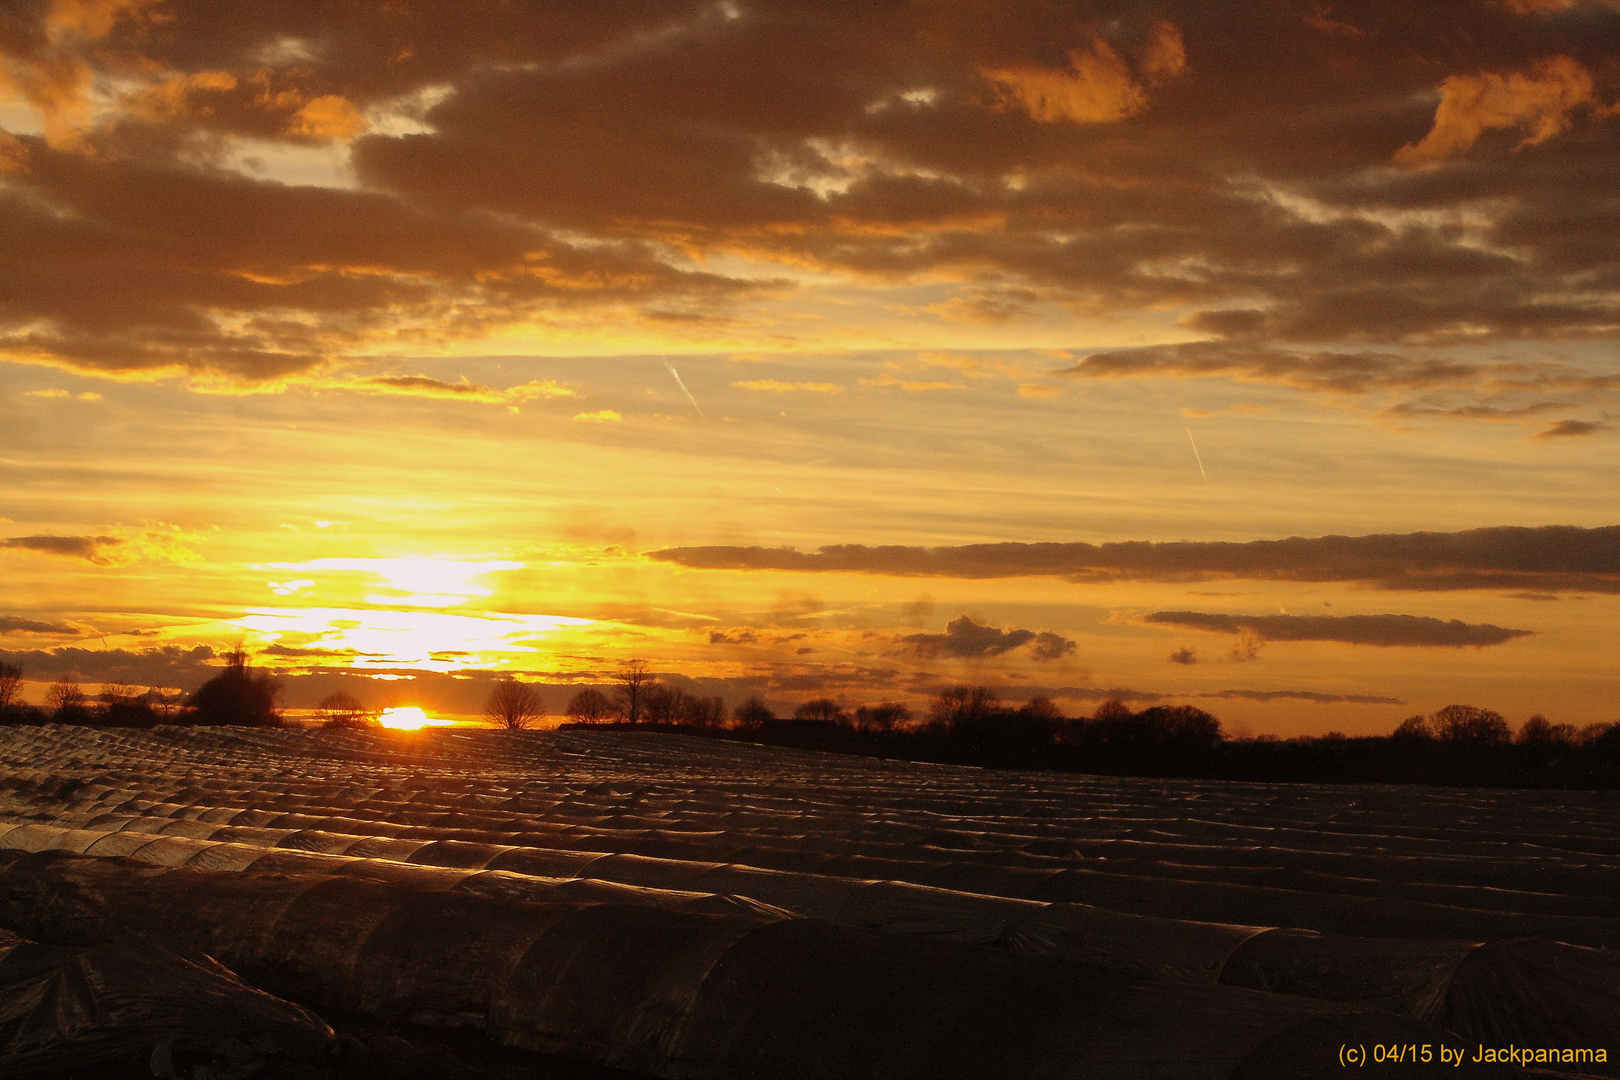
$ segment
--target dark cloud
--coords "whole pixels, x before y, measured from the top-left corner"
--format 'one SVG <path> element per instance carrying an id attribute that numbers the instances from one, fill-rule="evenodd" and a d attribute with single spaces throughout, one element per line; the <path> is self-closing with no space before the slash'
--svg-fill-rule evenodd
<path id="1" fill-rule="evenodd" d="M 1167 658 L 1168 662 L 1183 665 L 1193 665 L 1199 662 L 1195 651 L 1187 647 L 1182 647 L 1170 653 Z"/>
<path id="2" fill-rule="evenodd" d="M 1076 643 L 1053 632 L 1013 628 L 1005 630 L 979 624 L 964 614 L 949 622 L 942 634 L 920 633 L 900 636 L 895 639 L 897 643 L 909 645 L 921 656 L 945 656 L 969 659 L 987 658 L 1001 655 L 1027 645 L 1032 657 L 1038 661 L 1048 662 L 1076 652 Z"/>
<path id="3" fill-rule="evenodd" d="M 1077 643 L 1052 631 L 1040 631 L 1030 644 L 1030 654 L 1037 661 L 1047 662 L 1060 659 L 1065 656 L 1074 654 L 1077 650 Z"/>
<path id="4" fill-rule="evenodd" d="M 1488 646 L 1530 635 L 1532 631 L 1410 615 L 1295 616 L 1286 614 L 1251 616 L 1181 611 L 1160 611 L 1141 617 L 1146 623 L 1237 635 L 1251 634 L 1263 641 L 1328 641 L 1362 645 L 1443 647 Z"/>
<path id="5" fill-rule="evenodd" d="M 158 686 L 194 689 L 220 670 L 209 663 L 216 655 L 211 647 L 203 645 L 190 648 L 165 646 L 142 650 L 108 649 L 93 650 L 74 647 L 60 647 L 48 650 L 0 650 L 0 662 L 18 663 L 23 667 L 25 677 L 31 680 L 49 680 L 66 677 L 92 682 L 125 683 L 138 686 Z"/>
<path id="6" fill-rule="evenodd" d="M 0 616 L 0 634 L 9 633 L 29 633 L 62 636 L 77 636 L 83 633 L 80 629 L 61 622 L 49 622 L 10 616 Z"/>
<path id="7" fill-rule="evenodd" d="M 109 536 L 71 536 L 35 535 L 0 539 L 0 547 L 24 550 L 82 559 L 96 563 L 103 563 L 107 561 L 106 549 L 116 547 L 124 542 L 120 538 Z"/>
<path id="8" fill-rule="evenodd" d="M 758 637 L 753 631 L 744 629 L 735 631 L 710 631 L 708 638 L 710 644 L 721 644 L 732 645 L 757 643 Z"/>
<path id="9" fill-rule="evenodd" d="M 1536 434 L 1534 438 L 1545 440 L 1584 436 L 1608 429 L 1609 425 L 1597 422 L 1564 419 L 1553 424 Z"/>
<path id="10" fill-rule="evenodd" d="M 1072 687 L 1026 688 L 1023 692 L 1030 695 L 1098 702 L 1113 699 L 1136 705 L 1149 705 L 1161 702 L 1191 698 L 1217 700 L 1244 700 L 1262 702 L 1296 700 L 1314 704 L 1344 704 L 1399 705 L 1407 703 L 1401 699 L 1374 695 L 1338 694 L 1299 690 L 1266 690 L 1230 689 L 1183 694 L 1142 691 L 1125 688 Z"/>
<path id="11" fill-rule="evenodd" d="M 958 280 L 962 295 L 938 308 L 943 318 L 1019 319 L 1038 301 L 1087 311 L 1197 307 L 1191 327 L 1236 342 L 1400 344 L 1612 335 L 1620 270 L 1612 171 L 1620 129 L 1605 107 L 1620 97 L 1620 12 L 1602 5 L 1560 18 L 1496 0 L 1356 5 L 1151 3 L 1001 6 L 969 1 L 822 6 L 767 0 L 742 5 L 650 0 L 608 5 L 486 5 L 447 0 L 332 6 L 272 0 L 242 8 L 202 0 L 155 4 L 11 5 L 0 38 L 5 80 L 45 115 L 46 136 L 0 139 L 7 194 L 0 201 L 0 331 L 9 354 L 103 370 L 201 369 L 260 379 L 315 369 L 408 321 L 455 334 L 586 308 L 704 323 L 759 286 L 693 270 L 689 258 L 725 253 L 889 281 Z M 256 180 L 229 170 L 244 141 L 311 149 L 348 145 L 362 190 L 321 190 Z M 1306 382 L 1366 378 L 1326 360 L 1293 376 Z M 1420 363 L 1386 377 L 1423 379 Z"/>
<path id="12" fill-rule="evenodd" d="M 695 568 L 858 573 L 976 579 L 1033 576 L 1061 577 L 1072 581 L 1241 579 L 1360 583 L 1386 589 L 1427 590 L 1494 589 L 1620 593 L 1620 526 L 1489 527 L 1454 533 L 1381 534 L 1235 542 L 1000 543 L 931 548 L 896 546 L 837 545 L 803 553 L 790 548 L 722 547 L 671 548 L 647 553 L 650 558 Z"/>
<path id="13" fill-rule="evenodd" d="M 1268 702 L 1279 700 L 1298 700 L 1316 704 L 1340 704 L 1403 705 L 1407 703 L 1404 699 L 1373 695 L 1350 695 L 1293 690 L 1267 691 L 1229 689 L 1220 691 L 1204 692 L 1194 696 L 1206 699 L 1232 699 Z"/>

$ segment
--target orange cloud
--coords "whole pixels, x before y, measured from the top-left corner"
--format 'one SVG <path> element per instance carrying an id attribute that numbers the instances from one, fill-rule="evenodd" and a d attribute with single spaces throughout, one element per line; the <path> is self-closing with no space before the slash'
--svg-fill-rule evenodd
<path id="1" fill-rule="evenodd" d="M 1592 75 L 1578 62 L 1564 55 L 1538 61 L 1528 73 L 1485 73 L 1448 77 L 1440 87 L 1441 99 L 1431 131 L 1420 142 L 1402 147 L 1393 158 L 1398 165 L 1419 165 L 1439 161 L 1469 149 L 1485 131 L 1526 127 L 1530 130 L 1517 148 L 1538 144 L 1568 129 L 1574 109 L 1597 106 Z"/>
<path id="2" fill-rule="evenodd" d="M 1503 0 L 1504 6 L 1518 14 L 1541 14 L 1557 12 L 1580 6 L 1588 2 L 1595 6 L 1604 6 L 1620 10 L 1620 0 Z"/>
<path id="3" fill-rule="evenodd" d="M 1098 39 L 1087 49 L 1070 52 L 1071 70 L 1031 67 L 980 70 L 983 77 L 995 87 L 1002 107 L 1017 107 L 1041 123 L 1070 122 L 1088 124 L 1113 122 L 1140 112 L 1147 107 L 1146 93 L 1134 79 L 1124 60 L 1106 44 Z"/>
<path id="4" fill-rule="evenodd" d="M 575 392 L 550 380 L 539 380 L 501 390 L 469 382 L 464 378 L 458 382 L 449 382 L 422 375 L 403 375 L 399 376 L 376 376 L 338 384 L 339 388 L 352 389 L 368 393 L 423 397 L 494 404 L 513 405 L 533 400 L 578 396 Z"/>
<path id="5" fill-rule="evenodd" d="M 1142 112 L 1148 105 L 1145 88 L 1133 75 L 1127 62 L 1101 38 L 1093 40 L 1087 49 L 1070 51 L 1070 70 L 1025 66 L 996 69 L 980 68 L 980 74 L 996 88 L 1001 108 L 1019 108 L 1041 123 L 1055 123 L 1066 120 L 1082 124 L 1109 123 Z M 1186 53 L 1179 29 L 1166 22 L 1159 22 L 1138 63 L 1145 81 L 1154 84 L 1182 75 L 1187 69 Z"/>
<path id="6" fill-rule="evenodd" d="M 344 97 L 336 95 L 324 95 L 308 101 L 297 111 L 288 129 L 289 134 L 322 141 L 349 139 L 361 133 L 367 128 L 367 124 L 353 104 Z"/>
<path id="7" fill-rule="evenodd" d="M 891 374 L 886 373 L 874 378 L 864 378 L 860 380 L 860 386 L 868 388 L 897 388 L 909 392 L 919 392 L 939 390 L 966 390 L 967 386 L 943 381 L 927 381 L 903 380 Z"/>
<path id="8" fill-rule="evenodd" d="M 104 38 L 122 17 L 140 15 L 143 9 L 155 6 L 158 0 L 53 0 L 47 18 L 47 25 L 53 37 L 68 34 L 91 40 Z"/>
<path id="9" fill-rule="evenodd" d="M 1161 21 L 1154 26 L 1154 34 L 1141 59 L 1141 70 L 1150 82 L 1156 83 L 1185 74 L 1187 67 L 1187 58 L 1184 44 L 1179 29 L 1167 22 Z"/>
<path id="10" fill-rule="evenodd" d="M 130 94 L 125 99 L 126 104 L 132 114 L 147 120 L 158 120 L 183 116 L 194 110 L 192 98 L 200 92 L 222 92 L 236 89 L 238 82 L 235 76 L 223 71 L 205 71 L 168 79 Z"/>
<path id="11" fill-rule="evenodd" d="M 841 385 L 825 382 L 788 382 L 771 379 L 732 382 L 732 386 L 748 390 L 782 393 L 793 392 L 807 392 L 827 394 L 842 394 L 844 389 Z"/>

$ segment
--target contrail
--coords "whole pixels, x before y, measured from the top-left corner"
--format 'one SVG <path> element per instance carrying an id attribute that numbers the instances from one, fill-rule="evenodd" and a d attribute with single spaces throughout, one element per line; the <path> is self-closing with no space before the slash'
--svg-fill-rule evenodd
<path id="1" fill-rule="evenodd" d="M 700 415 L 700 417 L 706 421 L 706 416 L 687 387 L 682 380 L 677 371 L 667 359 L 663 362 Z"/>
<path id="2" fill-rule="evenodd" d="M 1201 458 L 1192 435 L 1190 428 L 1184 428 L 1187 434 L 1201 472 L 1204 482 L 1208 487 L 1208 479 L 1202 463 Z"/>

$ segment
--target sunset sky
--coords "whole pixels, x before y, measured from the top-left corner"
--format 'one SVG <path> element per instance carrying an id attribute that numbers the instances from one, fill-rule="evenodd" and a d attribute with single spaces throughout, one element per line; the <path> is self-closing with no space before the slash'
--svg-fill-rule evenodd
<path id="1" fill-rule="evenodd" d="M 346 688 L 367 703 L 476 714 L 496 671 L 540 682 L 550 710 L 635 657 L 697 694 L 924 703 L 943 684 L 994 683 L 1012 701 L 1046 693 L 1075 716 L 1107 699 L 1200 704 L 1237 733 L 1377 733 L 1454 701 L 1581 724 L 1620 719 L 1620 3 L 1610 0 L 993 3 L 980 0 L 559 4 L 467 0 L 23 0 L 0 14 L 0 659 L 23 662 L 35 702 L 52 679 L 193 689 L 237 642 L 282 676 L 290 708 Z"/>

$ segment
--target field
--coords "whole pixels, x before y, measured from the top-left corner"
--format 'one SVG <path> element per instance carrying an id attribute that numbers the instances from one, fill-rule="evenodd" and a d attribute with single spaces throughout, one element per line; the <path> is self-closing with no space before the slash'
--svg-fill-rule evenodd
<path id="1" fill-rule="evenodd" d="M 0 1073 L 10 1076 L 204 1076 L 1109 1077 L 1311 1077 L 1363 1066 L 1380 1076 L 1524 1074 L 1525 1063 L 1491 1064 L 1487 1051 L 1530 1050 L 1529 1066 L 1561 1075 L 1612 1075 L 1620 1037 L 1620 800 L 1608 793 L 1144 780 L 879 761 L 647 732 L 440 730 L 415 733 L 184 728 L 134 729 L 0 728 Z"/>

